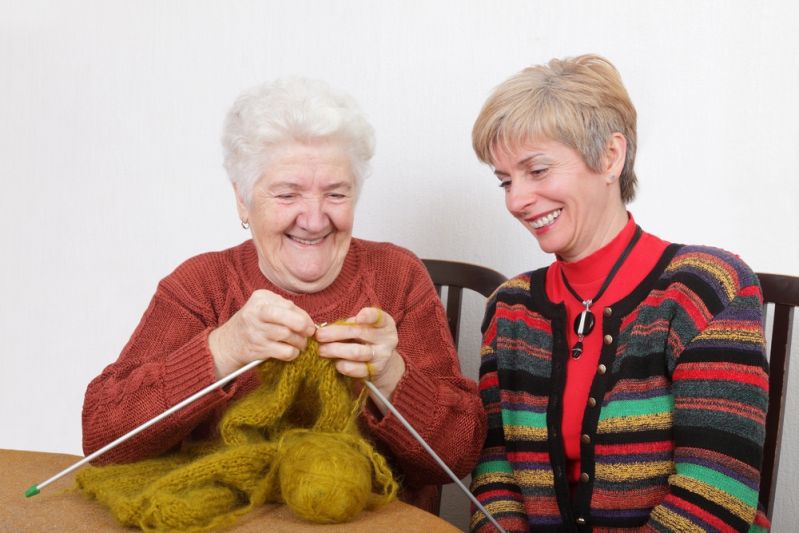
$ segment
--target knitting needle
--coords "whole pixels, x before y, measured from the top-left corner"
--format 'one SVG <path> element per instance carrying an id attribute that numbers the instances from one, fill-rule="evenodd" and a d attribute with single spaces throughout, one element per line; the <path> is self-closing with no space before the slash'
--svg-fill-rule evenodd
<path id="1" fill-rule="evenodd" d="M 468 489 L 413 427 L 394 406 L 379 390 L 371 381 L 365 379 L 364 382 L 371 392 L 375 394 L 394 415 L 427 452 L 439 465 L 476 506 L 490 521 L 501 533 L 506 533 L 505 531 L 494 518 L 474 496 Z"/>
<path id="2" fill-rule="evenodd" d="M 63 470 L 40 484 L 31 486 L 25 493 L 25 497 L 31 497 L 36 495 L 46 486 L 98 457 L 141 432 L 156 423 L 195 401 L 210 392 L 226 384 L 240 375 L 261 364 L 264 360 L 254 360 L 246 365 L 183 400 L 167 410 L 137 427 L 86 457 Z"/>
<path id="3" fill-rule="evenodd" d="M 56 474 L 42 483 L 33 485 L 26 490 L 25 497 L 31 497 L 37 495 L 46 486 L 86 464 L 153 425 L 214 390 L 220 387 L 263 362 L 263 360 L 255 360 L 192 395 L 153 418 Z M 451 470 L 413 427 L 370 380 L 363 380 L 368 388 L 378 397 L 428 453 L 479 509 L 497 528 L 501 533 L 505 533 L 504 529 L 499 525 L 493 517 L 471 493 Z M 327 324 L 320 324 L 317 328 L 325 326 Z"/>
<path id="4" fill-rule="evenodd" d="M 160 414 L 88 456 L 65 469 L 40 484 L 31 486 L 25 493 L 26 498 L 39 494 L 40 490 L 51 483 L 98 457 L 163 419 L 200 398 L 210 392 L 224 385 L 249 370 L 261 364 L 264 360 L 255 360 L 251 362 L 187 398 Z M 316 329 L 326 326 L 326 322 L 319 324 L 315 324 Z"/>

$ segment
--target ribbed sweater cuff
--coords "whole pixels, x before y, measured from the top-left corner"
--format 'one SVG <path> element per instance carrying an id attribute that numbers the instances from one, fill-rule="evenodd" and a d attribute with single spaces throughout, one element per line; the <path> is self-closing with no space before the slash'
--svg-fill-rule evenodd
<path id="1" fill-rule="evenodd" d="M 215 381 L 215 371 L 213 363 L 213 359 L 208 347 L 208 338 L 211 328 L 207 328 L 169 356 L 164 363 L 164 387 L 166 400 L 170 406 L 174 405 L 209 385 Z M 195 413 L 206 413 L 209 405 L 217 403 L 226 397 L 227 393 L 217 389 L 183 409 L 182 417 L 188 417 Z"/>
<path id="2" fill-rule="evenodd" d="M 411 366 L 406 366 L 406 373 L 401 380 L 390 399 L 392 403 L 419 434 L 429 442 L 429 437 L 426 433 L 426 429 L 437 408 L 437 387 L 435 381 L 422 372 L 414 372 Z M 391 442 L 394 449 L 405 450 L 416 448 L 420 446 L 414 438 L 395 416 L 389 412 L 376 425 L 377 432 L 381 434 L 386 442 Z"/>

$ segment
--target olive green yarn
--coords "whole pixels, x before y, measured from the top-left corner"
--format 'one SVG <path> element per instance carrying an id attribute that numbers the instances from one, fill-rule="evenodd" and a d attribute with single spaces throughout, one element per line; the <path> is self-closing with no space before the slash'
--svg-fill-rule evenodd
<path id="1" fill-rule="evenodd" d="M 261 385 L 228 409 L 219 424 L 219 440 L 195 445 L 174 454 L 129 464 L 87 468 L 77 474 L 78 488 L 107 506 L 122 525 L 139 527 L 145 531 L 174 531 L 197 532 L 215 530 L 233 523 L 237 517 L 266 502 L 285 503 L 300 517 L 313 522 L 334 523 L 351 520 L 365 508 L 376 508 L 394 499 L 399 488 L 385 460 L 358 431 L 357 419 L 366 395 L 353 398 L 349 380 L 338 374 L 332 361 L 318 356 L 318 343 L 309 338 L 307 349 L 294 361 L 289 363 L 271 359 L 259 366 Z"/>

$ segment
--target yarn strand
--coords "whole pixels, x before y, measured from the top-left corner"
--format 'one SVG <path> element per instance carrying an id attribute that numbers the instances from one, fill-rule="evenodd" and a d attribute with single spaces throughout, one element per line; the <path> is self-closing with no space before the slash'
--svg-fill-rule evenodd
<path id="1" fill-rule="evenodd" d="M 219 437 L 215 442 L 187 445 L 177 453 L 130 464 L 88 468 L 78 473 L 77 480 L 80 489 L 109 508 L 120 523 L 147 531 L 210 531 L 232 523 L 240 516 L 265 503 L 284 503 L 302 519 L 319 523 L 336 523 L 349 521 L 364 509 L 375 509 L 397 498 L 398 485 L 387 462 L 359 432 L 357 421 L 365 400 L 365 389 L 354 399 L 350 385 L 352 381 L 336 372 L 333 361 L 318 356 L 318 342 L 309 338 L 307 348 L 291 364 L 270 358 L 258 368 L 261 385 L 226 410 L 219 426 Z"/>

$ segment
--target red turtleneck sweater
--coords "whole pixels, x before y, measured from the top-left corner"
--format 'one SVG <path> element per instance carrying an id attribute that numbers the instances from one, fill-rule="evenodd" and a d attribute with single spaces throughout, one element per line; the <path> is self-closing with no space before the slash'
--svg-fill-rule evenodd
<path id="1" fill-rule="evenodd" d="M 570 357 L 567 364 L 567 376 L 563 400 L 563 416 L 562 431 L 567 459 L 569 463 L 568 477 L 571 482 L 576 482 L 580 475 L 580 442 L 583 416 L 592 382 L 595 375 L 602 345 L 604 309 L 630 294 L 652 269 L 669 243 L 644 232 L 600 298 L 590 306 L 596 322 L 591 333 L 583 338 L 583 354 L 577 359 Z M 573 328 L 574 319 L 584 310 L 584 305 L 569 292 L 562 279 L 561 269 L 574 290 L 584 299 L 594 298 L 616 261 L 634 235 L 636 227 L 633 217 L 630 213 L 628 223 L 610 243 L 587 257 L 572 263 L 558 259 L 548 269 L 546 279 L 546 294 L 551 301 L 565 304 L 567 315 L 567 339 L 570 348 L 579 340 Z"/>

